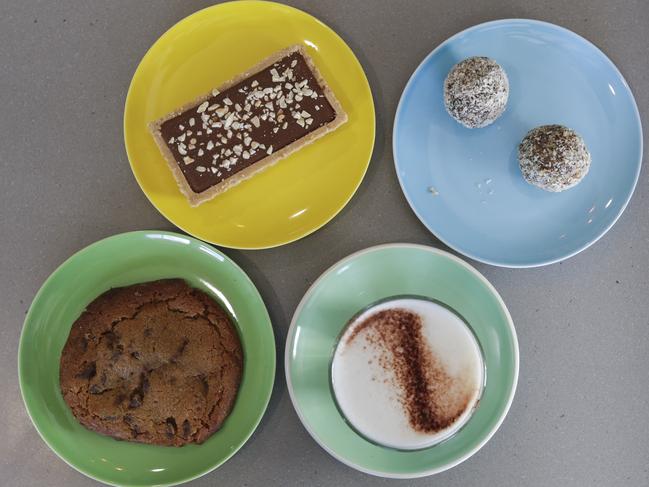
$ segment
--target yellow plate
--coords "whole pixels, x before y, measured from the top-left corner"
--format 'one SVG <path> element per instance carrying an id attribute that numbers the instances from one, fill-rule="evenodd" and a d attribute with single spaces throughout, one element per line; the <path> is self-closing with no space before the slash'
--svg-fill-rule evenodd
<path id="1" fill-rule="evenodd" d="M 226 247 L 249 249 L 267 248 L 289 243 L 313 232 L 331 220 L 348 202 L 360 184 L 369 164 L 375 137 L 375 112 L 370 88 L 362 68 L 352 51 L 334 31 L 313 17 L 299 10 L 271 2 L 239 1 L 209 7 L 181 20 L 158 39 L 143 58 L 133 77 L 126 100 L 124 123 L 125 144 L 131 167 L 140 186 L 153 205 L 172 223 L 193 236 Z M 304 45 L 348 114 L 348 123 L 261 173 L 196 208 L 192 208 L 180 192 L 167 166 L 147 129 L 147 124 L 224 82 L 277 50 L 298 42 Z"/>

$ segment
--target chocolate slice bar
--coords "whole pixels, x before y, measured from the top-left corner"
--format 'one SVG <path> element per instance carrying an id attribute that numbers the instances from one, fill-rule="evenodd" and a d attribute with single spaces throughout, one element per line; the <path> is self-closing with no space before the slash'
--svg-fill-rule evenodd
<path id="1" fill-rule="evenodd" d="M 197 206 L 250 177 L 343 124 L 348 119 L 346 114 L 302 46 L 293 46 L 276 53 L 209 93 L 150 124 L 150 129 L 180 188 L 192 206 Z"/>

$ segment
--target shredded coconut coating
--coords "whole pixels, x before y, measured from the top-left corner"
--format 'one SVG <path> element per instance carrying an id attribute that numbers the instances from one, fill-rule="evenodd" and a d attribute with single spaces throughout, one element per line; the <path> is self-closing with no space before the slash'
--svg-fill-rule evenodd
<path id="1" fill-rule="evenodd" d="M 519 164 L 524 178 L 529 183 L 550 192 L 560 192 L 573 187 L 581 181 L 589 171 L 591 160 L 591 156 L 581 136 L 571 129 L 560 125 L 545 125 L 536 128 L 527 133 L 519 146 L 518 153 Z"/>
<path id="2" fill-rule="evenodd" d="M 509 93 L 509 83 L 506 73 L 498 63 L 488 57 L 470 57 L 453 66 L 444 83 L 444 101 L 447 112 L 457 121 L 468 128 L 480 128 L 489 125 L 502 115 L 506 107 Z"/>

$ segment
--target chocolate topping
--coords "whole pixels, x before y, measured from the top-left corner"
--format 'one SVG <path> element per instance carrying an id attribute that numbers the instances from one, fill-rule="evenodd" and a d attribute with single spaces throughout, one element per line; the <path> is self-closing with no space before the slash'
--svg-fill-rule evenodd
<path id="1" fill-rule="evenodd" d="M 161 134 L 192 190 L 197 193 L 202 192 L 319 128 L 334 120 L 336 113 L 301 53 L 293 52 L 272 65 L 254 74 L 220 93 L 215 93 L 205 101 L 164 122 L 161 126 Z"/>
<path id="2" fill-rule="evenodd" d="M 378 351 L 378 363 L 381 368 L 393 371 L 399 393 L 399 399 L 408 418 L 410 426 L 416 431 L 424 433 L 434 433 L 450 427 L 468 407 L 475 386 L 467 378 L 451 376 L 431 349 L 422 333 L 422 320 L 419 315 L 408 310 L 395 308 L 377 312 L 366 319 L 353 330 L 347 339 L 348 344 L 361 336 L 374 348 Z"/>

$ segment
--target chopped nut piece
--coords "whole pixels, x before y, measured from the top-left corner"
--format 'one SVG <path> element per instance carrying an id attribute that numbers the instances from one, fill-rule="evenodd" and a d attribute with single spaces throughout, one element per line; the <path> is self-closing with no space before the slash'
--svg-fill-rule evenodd
<path id="1" fill-rule="evenodd" d="M 197 113 L 203 113 L 208 107 L 210 102 L 206 101 L 205 102 L 201 103 L 197 109 Z"/>
<path id="2" fill-rule="evenodd" d="M 233 123 L 235 115 L 234 113 L 230 113 L 230 114 L 227 118 L 224 123 L 224 128 L 229 128 L 232 123 Z"/>

